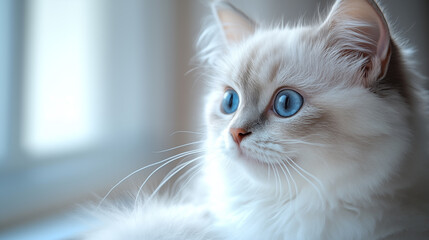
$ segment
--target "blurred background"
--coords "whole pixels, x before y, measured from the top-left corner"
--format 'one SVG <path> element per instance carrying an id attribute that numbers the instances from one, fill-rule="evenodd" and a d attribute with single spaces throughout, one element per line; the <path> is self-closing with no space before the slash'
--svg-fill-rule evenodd
<path id="1" fill-rule="evenodd" d="M 198 73 L 189 71 L 195 67 L 192 62 L 199 33 L 210 15 L 209 0 L 162 0 L 158 1 L 140 0 L 0 0 L 0 239 L 58 239 L 72 237 L 90 228 L 75 222 L 67 215 L 76 205 L 98 200 L 117 182 L 135 170 L 170 155 L 155 152 L 204 138 L 201 117 L 203 111 L 204 79 L 198 79 Z M 383 3 L 395 27 L 417 50 L 416 56 L 422 73 L 429 77 L 428 20 L 429 1 L 423 0 L 384 0 Z M 295 22 L 303 18 L 311 22 L 320 10 L 324 12 L 333 0 L 237 0 L 232 2 L 254 19 L 269 23 L 278 21 Z M 137 174 L 118 188 L 135 190 L 153 168 Z M 153 181 L 158 181 L 173 166 L 167 167 Z M 124 192 L 115 190 L 111 197 Z"/>

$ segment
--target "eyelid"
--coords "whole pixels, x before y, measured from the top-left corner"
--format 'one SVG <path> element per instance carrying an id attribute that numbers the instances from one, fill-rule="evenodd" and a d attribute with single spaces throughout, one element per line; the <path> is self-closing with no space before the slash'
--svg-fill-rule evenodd
<path id="1" fill-rule="evenodd" d="M 224 88 L 223 93 L 224 93 L 229 90 L 231 90 L 235 91 L 238 95 L 239 99 L 242 99 L 242 97 L 240 93 L 240 91 L 236 90 L 236 88 L 226 85 Z"/>
<path id="2" fill-rule="evenodd" d="M 232 90 L 238 93 L 236 94 L 239 94 L 239 91 L 238 91 L 234 88 L 230 86 L 225 86 L 223 92 L 224 93 L 229 90 Z"/>
<path id="3" fill-rule="evenodd" d="M 279 93 L 284 90 L 292 90 L 298 93 L 304 98 L 306 98 L 307 97 L 305 93 L 299 89 L 295 88 L 296 87 L 287 86 L 283 86 L 281 87 L 280 87 L 275 90 L 273 95 L 274 97 L 278 95 L 278 93 Z"/>

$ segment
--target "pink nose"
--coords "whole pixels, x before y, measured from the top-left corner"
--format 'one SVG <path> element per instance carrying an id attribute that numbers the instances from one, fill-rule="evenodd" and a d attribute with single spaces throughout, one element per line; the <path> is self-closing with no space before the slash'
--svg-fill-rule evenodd
<path id="1" fill-rule="evenodd" d="M 250 135 L 251 133 L 252 132 L 248 132 L 243 128 L 231 128 L 230 130 L 230 134 L 231 134 L 235 142 L 239 145 L 244 137 Z"/>

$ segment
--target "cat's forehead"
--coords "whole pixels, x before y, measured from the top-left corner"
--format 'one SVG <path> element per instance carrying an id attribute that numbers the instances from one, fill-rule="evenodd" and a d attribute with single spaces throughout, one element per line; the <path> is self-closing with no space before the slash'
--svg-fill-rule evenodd
<path id="1" fill-rule="evenodd" d="M 241 45 L 233 49 L 227 58 L 228 72 L 228 80 L 244 91 L 250 92 L 268 88 L 273 89 L 283 87 L 302 88 L 314 88 L 322 84 L 325 79 L 332 79 L 335 75 L 334 63 L 326 60 L 327 53 L 324 48 L 325 45 L 323 37 L 317 34 L 315 28 L 308 27 L 287 29 L 289 28 L 267 30 L 258 32 Z"/>

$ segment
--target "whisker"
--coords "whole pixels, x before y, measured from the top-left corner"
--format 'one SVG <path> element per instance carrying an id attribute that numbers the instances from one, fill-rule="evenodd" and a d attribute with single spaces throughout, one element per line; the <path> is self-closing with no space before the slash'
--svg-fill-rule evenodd
<path id="1" fill-rule="evenodd" d="M 183 181 L 184 178 L 187 178 L 186 182 L 182 183 L 182 188 L 184 188 L 196 174 L 197 173 L 201 170 L 201 165 L 205 164 L 202 161 L 198 163 L 191 167 L 188 171 L 181 175 L 173 185 L 173 189 L 178 188 L 178 184 Z"/>
<path id="2" fill-rule="evenodd" d="M 295 191 L 295 194 L 293 198 L 292 195 L 292 189 L 290 189 L 290 199 L 292 203 L 293 201 L 293 206 L 292 206 L 295 212 L 296 210 L 296 204 L 292 199 L 297 197 L 298 195 L 298 188 L 296 182 L 293 177 L 289 169 L 286 164 L 286 163 L 281 161 L 280 163 L 284 166 L 287 171 L 288 175 L 290 176 L 291 180 L 293 183 Z"/>
<path id="3" fill-rule="evenodd" d="M 285 176 L 286 180 L 288 184 L 289 192 L 289 199 L 285 199 L 286 201 L 282 204 L 287 206 L 287 208 L 293 208 L 293 211 L 296 211 L 296 205 L 294 201 L 292 201 L 293 199 L 291 185 L 288 176 L 289 175 L 294 183 L 295 187 L 295 191 L 297 194 L 297 187 L 295 182 L 293 179 L 292 175 L 291 175 L 289 170 L 285 164 L 284 162 L 279 162 L 278 166 L 280 167 Z M 279 215 L 280 216 L 284 213 L 281 211 L 277 211 L 272 217 L 271 215 L 271 219 L 279 219 Z M 288 174 L 283 170 L 283 166 L 286 169 Z M 283 200 L 281 197 L 279 200 Z M 295 197 L 297 195 L 296 193 Z M 288 205 L 285 204 L 288 203 Z"/>
<path id="4" fill-rule="evenodd" d="M 285 168 L 288 174 L 289 175 L 294 186 L 295 192 L 295 196 L 299 195 L 298 194 L 298 188 L 296 183 L 289 169 L 286 164 L 287 163 L 282 162 L 281 163 Z"/>
<path id="5" fill-rule="evenodd" d="M 317 182 L 318 185 L 322 188 L 324 188 L 324 186 L 320 180 L 313 175 L 311 174 L 296 163 L 293 161 L 294 160 L 289 158 L 290 161 L 298 168 L 304 173 L 306 174 Z"/>
<path id="6" fill-rule="evenodd" d="M 284 176 L 286 179 L 288 187 L 289 196 L 289 200 L 293 199 L 292 198 L 291 191 L 291 186 L 288 176 L 285 171 L 283 167 L 284 165 L 285 164 L 281 164 L 279 165 L 282 172 L 283 172 Z M 287 171 L 289 171 L 288 169 Z M 287 167 L 286 168 L 287 170 Z"/>
<path id="7" fill-rule="evenodd" d="M 273 170 L 273 177 L 275 181 L 275 184 L 277 184 L 276 180 L 277 181 L 275 174 L 275 171 L 272 164 L 270 163 L 268 163 L 268 167 Z"/>
<path id="8" fill-rule="evenodd" d="M 185 157 L 184 157 L 181 162 L 176 165 L 171 171 L 170 169 L 170 173 L 169 171 L 164 178 L 165 178 L 169 177 L 172 173 L 173 172 L 177 169 L 181 167 L 181 166 L 191 160 L 188 159 L 194 156 L 190 155 Z"/>
<path id="9" fill-rule="evenodd" d="M 302 177 L 315 189 L 318 194 L 318 195 L 320 198 L 320 200 L 323 200 L 323 198 L 319 188 L 309 179 L 303 174 L 298 170 L 300 169 L 295 168 L 294 165 L 290 164 L 289 160 L 292 161 L 292 159 L 291 159 L 287 156 L 286 155 L 286 159 L 285 159 L 294 170 Z"/>
<path id="10" fill-rule="evenodd" d="M 277 182 L 281 179 L 279 179 L 279 174 L 276 168 L 270 163 L 270 166 L 274 167 L 273 168 L 275 179 L 275 193 L 277 197 L 278 195 L 278 187 L 279 189 L 278 185 L 279 183 Z"/>
<path id="11" fill-rule="evenodd" d="M 205 142 L 201 140 L 202 141 L 197 141 L 188 143 L 174 147 L 168 149 L 155 152 L 156 153 L 163 153 L 171 151 L 177 149 L 192 145 L 196 145 L 197 144 Z"/>
<path id="12" fill-rule="evenodd" d="M 173 172 L 177 169 L 181 167 L 181 166 L 189 161 L 190 161 L 193 159 L 189 160 L 187 159 L 192 157 L 192 158 L 195 156 L 190 156 L 192 155 L 184 157 L 182 161 L 178 164 L 168 173 L 166 175 L 164 178 L 164 179 L 170 176 L 172 173 Z"/>
<path id="13" fill-rule="evenodd" d="M 186 72 L 185 72 L 184 76 L 188 76 L 191 72 L 197 71 L 195 70 L 199 69 L 199 66 L 195 66 L 197 67 L 194 67 L 190 69 Z"/>
<path id="14" fill-rule="evenodd" d="M 170 133 L 170 137 L 179 133 L 186 133 L 191 134 L 202 135 L 204 134 L 200 132 L 190 131 L 177 131 L 173 132 L 171 135 Z"/>
<path id="15" fill-rule="evenodd" d="M 189 174 L 188 178 L 187 176 L 187 181 L 183 184 L 182 185 L 179 191 L 180 191 L 180 193 L 185 189 L 186 189 L 195 176 L 199 175 L 198 174 L 201 170 L 201 165 L 203 165 L 203 162 L 199 162 L 201 163 L 198 163 L 189 170 L 186 174 L 187 175 Z"/>
<path id="16" fill-rule="evenodd" d="M 144 186 L 153 175 L 163 167 L 172 162 L 176 160 L 190 155 L 200 153 L 204 151 L 200 149 L 197 150 L 193 150 L 178 154 L 170 158 L 170 160 L 169 160 L 158 167 L 148 175 L 148 176 L 139 188 L 135 198 L 135 206 L 137 205 L 137 201 L 140 194 Z"/>
<path id="17" fill-rule="evenodd" d="M 165 178 L 164 178 L 157 188 L 156 188 L 148 199 L 147 201 L 150 201 L 156 194 L 161 188 L 167 182 L 175 175 L 182 170 L 187 166 L 196 161 L 202 158 L 202 156 L 201 156 L 194 159 L 184 163 L 180 164 L 178 168 L 173 171 L 174 172 L 170 174 Z"/>
<path id="18" fill-rule="evenodd" d="M 291 144 L 302 144 L 314 146 L 324 147 L 328 146 L 326 144 L 318 143 L 314 143 L 301 140 L 279 140 L 276 142 L 279 142 Z"/>
<path id="19" fill-rule="evenodd" d="M 122 183 L 132 176 L 139 172 L 144 170 L 150 167 L 155 166 L 164 162 L 168 161 L 173 158 L 181 154 L 179 154 L 174 156 L 173 156 L 163 160 L 156 162 L 140 168 L 136 170 L 129 174 L 114 185 L 106 194 L 101 200 L 97 206 L 97 210 L 100 207 L 110 194 L 112 191 Z"/>

